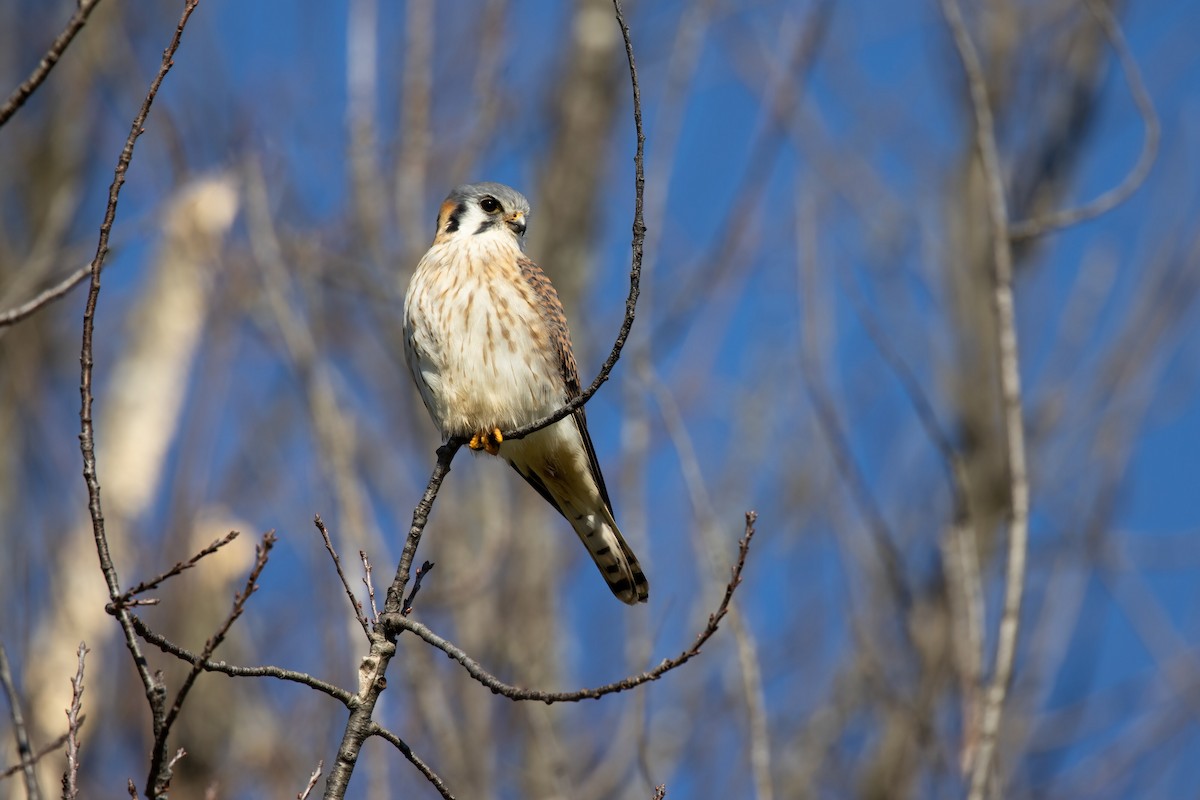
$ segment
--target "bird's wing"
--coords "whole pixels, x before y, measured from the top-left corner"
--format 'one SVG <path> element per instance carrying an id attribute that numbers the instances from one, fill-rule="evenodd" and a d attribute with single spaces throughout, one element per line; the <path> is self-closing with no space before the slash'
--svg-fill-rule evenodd
<path id="1" fill-rule="evenodd" d="M 568 401 L 580 395 L 580 385 L 567 323 L 562 305 L 556 291 L 545 273 L 529 258 L 522 256 L 518 262 L 522 276 L 533 291 L 537 300 L 538 310 L 549 334 L 550 344 L 556 354 Z M 590 472 L 610 513 L 613 509 L 588 430 L 584 408 L 580 407 L 572 416 L 583 442 L 588 460 Z M 548 494 L 543 486 L 533 485 L 545 498 Z"/>

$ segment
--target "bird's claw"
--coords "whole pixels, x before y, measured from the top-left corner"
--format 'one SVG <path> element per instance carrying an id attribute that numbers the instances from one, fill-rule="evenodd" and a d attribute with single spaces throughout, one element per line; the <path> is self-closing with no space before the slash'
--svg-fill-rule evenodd
<path id="1" fill-rule="evenodd" d="M 491 431 L 483 430 L 473 434 L 468 444 L 469 448 L 475 451 L 483 450 L 492 455 L 497 455 L 501 444 L 504 438 L 499 428 L 493 428 Z"/>

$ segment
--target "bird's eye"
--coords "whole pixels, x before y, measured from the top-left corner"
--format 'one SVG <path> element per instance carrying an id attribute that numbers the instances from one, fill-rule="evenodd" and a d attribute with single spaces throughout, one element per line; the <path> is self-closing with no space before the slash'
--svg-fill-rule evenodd
<path id="1" fill-rule="evenodd" d="M 480 202 L 480 206 L 486 213 L 497 213 L 500 209 L 500 204 L 496 199 L 490 196 L 485 196 Z"/>

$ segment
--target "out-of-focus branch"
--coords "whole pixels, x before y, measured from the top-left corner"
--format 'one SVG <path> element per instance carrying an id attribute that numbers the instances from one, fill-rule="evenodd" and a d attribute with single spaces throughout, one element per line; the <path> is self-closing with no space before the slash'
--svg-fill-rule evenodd
<path id="1" fill-rule="evenodd" d="M 404 77 L 401 148 L 397 161 L 395 196 L 397 223 L 404 237 L 404 250 L 412 252 L 419 242 L 425 242 L 427 216 L 424 212 L 426 179 L 431 139 L 430 130 L 431 124 L 430 113 L 433 77 L 434 7 L 432 0 L 413 0 L 405 4 L 405 18 Z"/>
<path id="2" fill-rule="evenodd" d="M 1143 145 L 1136 163 L 1119 184 L 1082 206 L 1058 211 L 1043 217 L 1012 223 L 1008 235 L 1015 241 L 1031 238 L 1101 216 L 1129 198 L 1143 183 L 1157 157 L 1161 135 L 1161 125 L 1153 102 L 1143 81 L 1140 69 L 1130 50 L 1122 30 L 1106 0 L 1085 0 L 1085 3 L 1100 25 L 1119 60 L 1133 99 L 1143 123 L 1144 131 Z"/>
<path id="3" fill-rule="evenodd" d="M 70 735 L 69 731 L 41 748 L 28 759 L 22 760 L 0 772 L 0 780 L 4 780 L 37 764 L 41 759 L 63 747 L 67 742 Z M 86 718 L 81 715 L 79 719 L 81 723 Z"/>
<path id="4" fill-rule="evenodd" d="M 993 307 L 997 329 L 997 357 L 1009 472 L 1010 523 L 1007 572 L 994 669 L 980 722 L 978 753 L 971 773 L 970 800 L 982 800 L 989 782 L 1007 694 L 1014 665 L 1025 580 L 1029 514 L 1029 498 L 1019 362 L 1012 282 L 1013 272 L 1008 215 L 992 114 L 982 66 L 956 0 L 942 0 L 943 14 L 951 30 L 965 72 L 974 115 L 976 144 L 984 172 L 994 271 Z"/>
<path id="5" fill-rule="evenodd" d="M 38 65 L 26 80 L 16 88 L 0 108 L 0 127 L 6 123 L 46 79 L 51 71 L 77 34 L 87 22 L 87 18 L 98 4 L 100 0 L 79 0 L 76 11 L 42 58 Z"/>
<path id="6" fill-rule="evenodd" d="M 698 655 L 705 644 L 716 632 L 722 619 L 726 616 L 735 591 L 740 584 L 747 554 L 755 529 L 756 513 L 750 510 L 746 515 L 744 536 L 739 542 L 738 558 L 732 570 L 732 574 L 717 609 L 709 616 L 707 625 L 698 635 L 692 645 L 673 658 L 666 659 L 653 669 L 596 687 L 564 692 L 554 692 L 517 687 L 506 683 L 490 673 L 454 644 L 436 634 L 426 626 L 407 617 L 393 616 L 386 623 L 403 630 L 408 630 L 462 665 L 474 679 L 495 693 L 516 701 L 540 701 L 548 704 L 560 702 L 576 702 L 587 699 L 597 699 L 606 695 L 625 691 L 654 680 L 686 663 Z"/>
<path id="7" fill-rule="evenodd" d="M 0 328 L 6 327 L 21 321 L 55 300 L 59 299 L 90 276 L 92 269 L 92 265 L 88 264 L 76 270 L 53 287 L 47 289 L 25 303 L 0 313 Z"/>
<path id="8" fill-rule="evenodd" d="M 34 766 L 33 752 L 30 744 L 28 732 L 20 706 L 20 699 L 12 675 L 6 649 L 0 644 L 0 686 L 3 690 L 9 703 L 10 715 L 18 750 L 19 765 L 23 773 L 27 798 L 31 800 L 40 800 L 41 794 Z"/>
<path id="9" fill-rule="evenodd" d="M 705 558 L 698 567 L 714 576 L 718 575 L 717 554 L 721 546 L 717 517 L 711 497 L 702 475 L 694 444 L 674 396 L 648 363 L 643 372 L 644 379 L 655 399 L 679 459 L 682 473 L 694 513 L 698 521 Z M 729 612 L 730 625 L 736 645 L 743 698 L 746 709 L 749 757 L 757 800 L 771 800 L 774 796 L 771 763 L 771 746 L 765 704 L 758 644 L 739 610 L 733 607 Z"/>

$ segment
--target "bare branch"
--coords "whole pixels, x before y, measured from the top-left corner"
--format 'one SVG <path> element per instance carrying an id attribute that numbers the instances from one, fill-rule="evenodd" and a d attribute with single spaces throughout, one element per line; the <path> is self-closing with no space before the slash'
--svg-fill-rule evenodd
<path id="1" fill-rule="evenodd" d="M 55 40 L 40 61 L 38 65 L 26 80 L 16 88 L 0 108 L 0 127 L 6 123 L 47 78 L 50 72 L 87 21 L 88 17 L 100 0 L 79 0 L 77 9 L 63 30 Z"/>
<path id="2" fill-rule="evenodd" d="M 4 691 L 10 707 L 10 716 L 17 745 L 20 769 L 23 770 L 26 793 L 29 800 L 40 800 L 41 796 L 40 789 L 34 767 L 33 753 L 30 743 L 28 732 L 20 706 L 19 697 L 12 675 L 6 649 L 0 644 L 0 686 Z"/>
<path id="3" fill-rule="evenodd" d="M 970 800 L 982 800 L 990 779 L 1006 696 L 1012 678 L 1024 585 L 1028 541 L 1029 499 L 1019 362 L 1012 282 L 1012 258 L 1008 214 L 988 90 L 979 56 L 967 30 L 957 0 L 942 0 L 943 14 L 951 30 L 965 72 L 975 119 L 975 135 L 987 187 L 987 203 L 991 232 L 994 275 L 993 307 L 997 328 L 997 358 L 1003 409 L 1009 473 L 1010 526 L 1006 583 L 992 679 L 988 689 L 980 725 L 978 751 L 971 777 Z"/>
<path id="4" fill-rule="evenodd" d="M 1139 66 L 1131 52 L 1123 32 L 1106 0 L 1083 0 L 1102 28 L 1120 63 L 1133 99 L 1143 123 L 1144 133 L 1143 144 L 1136 163 L 1119 184 L 1083 206 L 1061 210 L 1043 217 L 1012 223 L 1009 230 L 1010 239 L 1017 241 L 1035 237 L 1101 216 L 1126 200 L 1142 185 L 1157 157 L 1161 136 L 1161 125 L 1154 104 L 1144 83 Z"/>
<path id="5" fill-rule="evenodd" d="M 27 760 L 22 760 L 0 772 L 0 780 L 6 779 L 25 770 L 28 766 L 35 765 L 43 758 L 63 747 L 67 742 L 70 732 L 62 734 L 54 740 L 40 749 Z M 85 715 L 80 715 L 80 724 L 86 719 Z"/>
<path id="6" fill-rule="evenodd" d="M 89 652 L 84 642 L 80 642 L 78 649 L 78 665 L 75 677 L 72 681 L 72 697 L 70 706 L 67 711 L 68 729 L 66 737 L 67 751 L 67 768 L 63 777 L 63 800 L 74 800 L 78 795 L 77 779 L 79 763 L 79 744 L 78 737 L 83 721 L 81 713 L 82 698 L 84 690 L 84 678 L 85 656 Z"/>
<path id="7" fill-rule="evenodd" d="M 171 705 L 160 724 L 156 726 L 148 782 L 154 789 L 148 793 L 152 797 L 157 797 L 166 792 L 169 787 L 173 766 L 183 754 L 182 747 L 174 757 L 164 763 L 170 731 L 182 708 L 184 702 L 199 675 L 204 669 L 200 663 L 193 663 L 192 668 L 183 681 Z M 256 546 L 256 561 L 248 576 L 242 591 L 236 594 L 231 610 L 217 630 L 206 642 L 198 661 L 207 661 L 224 640 L 233 623 L 242 615 L 246 601 L 257 588 L 257 581 L 265 567 L 276 538 L 273 531 L 267 531 L 263 536 L 260 544 Z"/>
<path id="8" fill-rule="evenodd" d="M 10 326 L 28 317 L 46 305 L 60 298 L 89 277 L 92 271 L 92 267 L 90 263 L 79 268 L 54 286 L 47 289 L 25 303 L 0 313 L 0 328 Z"/>
<path id="9" fill-rule="evenodd" d="M 308 686 L 337 700 L 345 705 L 349 705 L 353 697 L 352 693 L 305 673 L 274 666 L 248 667 L 228 664 L 222 661 L 212 661 L 175 644 L 151 629 L 137 616 L 131 615 L 132 623 L 139 637 L 163 652 L 176 657 L 206 671 L 217 672 L 234 677 L 271 677 Z"/>
<path id="10" fill-rule="evenodd" d="M 370 640 L 370 632 L 368 624 L 364 617 L 361 603 L 357 600 L 347 581 L 342 569 L 339 557 L 332 544 L 330 536 L 324 523 L 319 514 L 314 516 L 314 523 L 322 536 L 325 546 L 333 561 L 336 572 L 351 603 L 355 616 L 368 640 Z"/>
<path id="11" fill-rule="evenodd" d="M 423 577 L 436 565 L 432 562 L 424 561 L 422 565 L 417 569 L 413 588 L 403 605 L 402 615 L 407 616 L 411 613 L 414 600 L 421 587 Z"/>
<path id="12" fill-rule="evenodd" d="M 110 554 L 100 496 L 100 488 L 95 455 L 95 434 L 92 416 L 93 394 L 93 338 L 96 309 L 100 288 L 100 275 L 108 250 L 109 238 L 115 219 L 120 192 L 133 157 L 135 145 L 142 133 L 151 108 L 164 79 L 172 67 L 186 25 L 199 0 L 187 0 L 173 36 L 163 54 L 159 68 L 134 119 L 115 168 L 104 216 L 100 228 L 96 252 L 90 265 L 91 279 L 83 321 L 81 352 L 81 378 L 80 443 L 83 465 L 83 474 L 88 493 L 88 506 L 96 549 L 112 603 L 110 608 L 122 627 L 126 645 L 140 677 L 150 708 L 155 732 L 160 728 L 165 715 L 165 689 L 159 677 L 152 673 L 141 651 L 132 620 L 132 614 L 117 602 L 121 596 L 119 576 Z"/>
<path id="13" fill-rule="evenodd" d="M 375 724 L 371 730 L 370 735 L 377 736 L 392 744 L 417 768 L 434 787 L 445 800 L 454 800 L 454 796 L 449 790 L 442 779 L 418 756 L 414 753 L 408 745 L 395 734 L 387 729 Z"/>
<path id="14" fill-rule="evenodd" d="M 721 621 L 728 612 L 733 595 L 740 583 L 750 543 L 755 531 L 756 512 L 746 512 L 745 535 L 739 542 L 738 558 L 732 570 L 732 574 L 717 609 L 709 616 L 707 624 L 690 647 L 673 658 L 665 660 L 653 669 L 601 686 L 566 692 L 551 692 L 533 689 L 526 689 L 508 684 L 491 674 L 454 644 L 436 634 L 423 624 L 399 615 L 385 615 L 383 625 L 410 631 L 463 666 L 471 677 L 495 693 L 516 701 L 535 700 L 549 704 L 559 702 L 576 702 L 587 699 L 597 699 L 606 695 L 625 691 L 655 680 L 670 671 L 685 664 L 700 653 L 702 647 L 716 632 Z"/>
<path id="15" fill-rule="evenodd" d="M 297 800 L 306 800 L 318 781 L 323 769 L 323 760 L 319 760 L 316 768 L 310 776 L 307 784 L 303 791 L 297 795 Z"/>
<path id="16" fill-rule="evenodd" d="M 372 579 L 372 567 L 364 550 L 359 551 L 360 558 L 364 571 L 364 576 L 362 580 L 367 589 L 372 613 L 372 624 L 378 623 L 379 613 L 376 603 L 375 592 Z"/>
<path id="17" fill-rule="evenodd" d="M 169 579 L 193 567 L 205 557 L 214 553 L 234 540 L 240 535 L 238 531 L 230 531 L 227 535 L 214 541 L 209 545 L 184 562 L 178 562 L 168 570 L 153 578 L 127 590 L 116 602 L 126 606 L 154 604 L 149 601 L 133 601 L 134 596 L 154 589 Z"/>
<path id="18" fill-rule="evenodd" d="M 503 433 L 504 439 L 519 439 L 566 418 L 587 403 L 609 377 L 620 356 L 634 321 L 639 293 L 643 254 L 643 247 L 646 231 L 643 218 L 644 194 L 644 152 L 645 136 L 643 130 L 640 89 L 629 27 L 625 20 L 620 0 L 613 0 L 616 18 L 622 32 L 631 77 L 633 114 L 636 134 L 635 173 L 635 201 L 632 231 L 632 257 L 630 273 L 630 287 L 623 321 L 611 351 L 591 385 L 557 411 L 539 420 Z"/>

